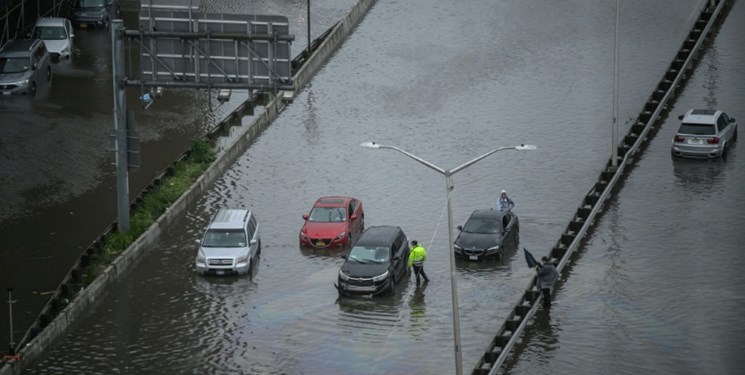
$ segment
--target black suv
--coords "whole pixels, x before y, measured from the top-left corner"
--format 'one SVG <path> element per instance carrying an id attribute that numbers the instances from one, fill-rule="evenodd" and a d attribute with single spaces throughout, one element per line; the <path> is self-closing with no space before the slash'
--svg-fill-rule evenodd
<path id="1" fill-rule="evenodd" d="M 108 28 L 111 18 L 117 18 L 119 14 L 119 5 L 117 0 L 74 0 L 70 10 L 70 21 L 76 26 L 82 28 L 92 27 L 99 28 Z"/>
<path id="2" fill-rule="evenodd" d="M 0 51 L 0 94 L 4 95 L 27 94 L 32 97 L 36 94 L 37 86 L 41 83 L 50 81 L 52 77 L 52 72 L 50 64 L 51 60 L 51 56 L 47 50 L 43 41 L 39 39 L 19 39 L 8 42 Z"/>
<path id="3" fill-rule="evenodd" d="M 350 251 L 339 271 L 337 288 L 340 295 L 366 295 L 395 294 L 396 285 L 408 271 L 408 261 L 410 250 L 409 243 L 406 236 L 401 228 L 396 226 L 372 226 L 365 230 Z"/>

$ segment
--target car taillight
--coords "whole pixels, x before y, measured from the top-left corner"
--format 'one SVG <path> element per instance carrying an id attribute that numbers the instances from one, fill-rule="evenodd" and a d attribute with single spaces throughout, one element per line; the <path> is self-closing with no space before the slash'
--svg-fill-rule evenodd
<path id="1" fill-rule="evenodd" d="M 710 144 L 718 144 L 720 140 L 720 138 L 718 137 L 715 137 L 707 139 L 707 143 Z"/>
<path id="2" fill-rule="evenodd" d="M 679 143 L 684 141 L 684 138 L 682 136 L 676 135 L 674 138 L 674 142 L 678 142 Z"/>

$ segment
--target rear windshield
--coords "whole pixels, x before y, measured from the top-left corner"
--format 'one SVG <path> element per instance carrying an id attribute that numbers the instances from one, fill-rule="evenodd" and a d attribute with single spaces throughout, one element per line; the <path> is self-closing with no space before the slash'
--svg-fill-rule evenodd
<path id="1" fill-rule="evenodd" d="M 682 123 L 677 133 L 683 134 L 700 135 L 716 135 L 716 130 L 713 124 L 700 124 L 686 123 Z"/>
<path id="2" fill-rule="evenodd" d="M 0 73 L 10 74 L 15 73 L 19 73 L 24 72 L 29 70 L 29 58 L 0 58 Z"/>
<path id="3" fill-rule="evenodd" d="M 210 229 L 206 234 L 202 244 L 203 247 L 246 247 L 247 242 L 244 231 L 239 229 L 220 229 L 222 230 Z"/>
<path id="4" fill-rule="evenodd" d="M 499 233 L 501 228 L 500 221 L 496 219 L 478 218 L 474 218 L 469 220 L 468 221 L 463 230 L 464 232 L 477 233 L 490 234 Z"/>

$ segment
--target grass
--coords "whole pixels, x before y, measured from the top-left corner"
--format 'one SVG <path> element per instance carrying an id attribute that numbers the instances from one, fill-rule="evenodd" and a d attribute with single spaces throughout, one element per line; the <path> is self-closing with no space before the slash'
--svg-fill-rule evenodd
<path id="1" fill-rule="evenodd" d="M 130 230 L 125 233 L 115 230 L 106 235 L 103 240 L 103 251 L 93 257 L 91 264 L 85 270 L 83 283 L 87 286 L 96 278 L 99 273 L 109 265 L 160 217 L 163 212 L 188 190 L 195 181 L 202 174 L 215 158 L 211 143 L 203 139 L 192 143 L 191 150 L 187 156 L 173 165 L 170 174 L 163 178 L 160 185 L 146 192 L 143 196 L 141 201 L 130 213 Z"/>

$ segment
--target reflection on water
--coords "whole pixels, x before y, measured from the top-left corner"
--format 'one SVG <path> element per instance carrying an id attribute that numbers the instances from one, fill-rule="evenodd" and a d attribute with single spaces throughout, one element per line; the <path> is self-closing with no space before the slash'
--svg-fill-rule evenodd
<path id="1" fill-rule="evenodd" d="M 725 161 L 722 159 L 703 160 L 697 159 L 684 159 L 672 156 L 673 162 L 673 173 L 676 179 L 676 184 L 685 190 L 694 193 L 709 196 L 716 191 L 724 188 L 723 181 L 721 177 L 722 172 L 728 162 L 734 162 L 734 158 Z"/>

